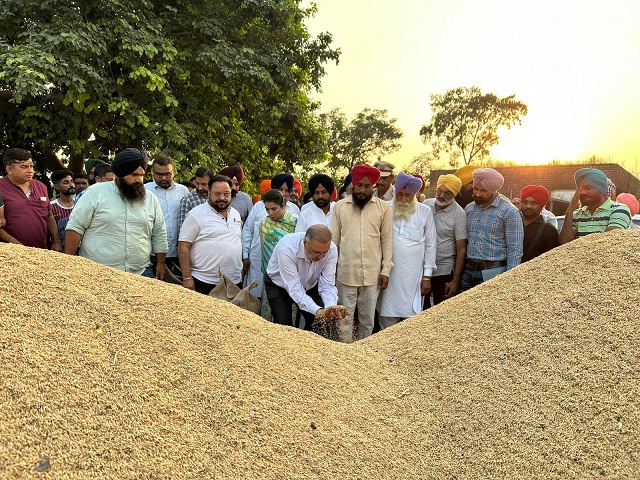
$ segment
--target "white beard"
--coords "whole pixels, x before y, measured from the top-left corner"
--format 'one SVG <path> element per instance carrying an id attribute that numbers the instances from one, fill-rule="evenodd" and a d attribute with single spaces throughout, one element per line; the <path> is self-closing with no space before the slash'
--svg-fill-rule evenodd
<path id="1" fill-rule="evenodd" d="M 450 198 L 452 199 L 443 202 L 438 200 L 437 197 L 435 201 L 437 205 L 441 207 L 445 207 L 451 204 L 455 201 L 455 197 Z"/>
<path id="2" fill-rule="evenodd" d="M 414 196 L 414 199 L 410 202 L 399 202 L 394 198 L 392 205 L 393 207 L 393 212 L 394 220 L 396 219 L 400 220 L 403 219 L 407 221 L 411 219 L 416 209 L 417 201 Z"/>

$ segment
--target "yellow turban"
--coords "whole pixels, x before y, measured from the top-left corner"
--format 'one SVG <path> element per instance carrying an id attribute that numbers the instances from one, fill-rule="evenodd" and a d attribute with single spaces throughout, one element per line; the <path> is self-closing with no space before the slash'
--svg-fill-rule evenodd
<path id="1" fill-rule="evenodd" d="M 437 183 L 437 188 L 443 186 L 450 190 L 454 195 L 457 195 L 461 188 L 463 183 L 460 178 L 455 175 L 451 174 L 445 174 L 447 175 L 442 175 L 438 178 Z"/>
<path id="2" fill-rule="evenodd" d="M 466 185 L 472 183 L 473 180 L 472 175 L 473 171 L 482 167 L 478 166 L 466 165 L 459 169 L 455 172 L 455 176 L 459 178 L 462 182 L 462 185 Z"/>

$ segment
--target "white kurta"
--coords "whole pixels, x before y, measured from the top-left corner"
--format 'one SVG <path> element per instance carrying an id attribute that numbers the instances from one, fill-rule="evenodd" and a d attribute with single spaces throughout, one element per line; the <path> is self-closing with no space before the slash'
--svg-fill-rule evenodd
<path id="1" fill-rule="evenodd" d="M 430 207 L 417 203 L 415 212 L 410 220 L 399 219 L 393 218 L 393 254 L 392 259 L 394 266 L 390 273 L 389 284 L 387 289 L 381 291 L 378 298 L 378 311 L 380 316 L 408 318 L 422 311 L 421 282 L 423 276 L 431 276 L 436 267 L 436 249 L 437 239 L 433 213 Z"/>

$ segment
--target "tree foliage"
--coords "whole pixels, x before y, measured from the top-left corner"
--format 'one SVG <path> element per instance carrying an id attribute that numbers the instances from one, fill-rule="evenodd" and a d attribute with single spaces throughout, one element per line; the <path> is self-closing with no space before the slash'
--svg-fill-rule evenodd
<path id="1" fill-rule="evenodd" d="M 127 146 L 167 152 L 188 168 L 200 163 L 214 167 L 242 163 L 250 178 L 279 169 L 292 170 L 294 165 L 307 164 L 323 153 L 323 136 L 313 112 L 318 108 L 307 95 L 313 89 L 319 89 L 326 62 L 338 60 L 339 51 L 331 48 L 331 36 L 327 32 L 311 38 L 303 21 L 315 13 L 315 6 L 301 10 L 298 0 L 213 0 L 209 1 L 107 0 L 96 2 L 85 0 L 4 0 L 0 6 L 0 127 L 0 144 L 30 148 L 55 166 L 58 151 L 69 156 L 71 169 L 79 171 L 85 158 L 108 154 Z"/>
<path id="2" fill-rule="evenodd" d="M 420 129 L 420 134 L 424 142 L 431 145 L 432 151 L 437 159 L 447 155 L 451 166 L 456 167 L 461 156 L 466 166 L 474 161 L 480 162 L 490 154 L 489 148 L 499 143 L 498 129 L 501 125 L 509 128 L 516 123 L 521 124 L 521 117 L 527 114 L 527 105 L 515 99 L 515 95 L 500 98 L 492 93 L 483 94 L 478 87 L 462 87 L 448 90 L 443 94 L 432 94 L 430 105 L 432 112 L 431 122 Z"/>
<path id="3" fill-rule="evenodd" d="M 337 107 L 326 113 L 320 114 L 320 122 L 327 135 L 327 145 L 330 155 L 329 168 L 335 172 L 338 168 L 345 168 L 351 170 L 355 164 L 370 162 L 375 157 L 394 152 L 400 149 L 401 145 L 399 141 L 403 136 L 403 132 L 395 124 L 397 119 L 388 117 L 388 111 L 384 109 L 374 109 L 366 108 L 349 121 L 344 113 Z"/>

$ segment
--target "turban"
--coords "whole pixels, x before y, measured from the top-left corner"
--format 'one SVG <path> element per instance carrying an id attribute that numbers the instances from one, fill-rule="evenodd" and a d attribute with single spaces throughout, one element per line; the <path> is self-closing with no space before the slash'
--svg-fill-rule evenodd
<path id="1" fill-rule="evenodd" d="M 426 183 L 424 179 L 421 175 L 417 174 L 413 174 L 413 176 L 420 179 L 421 181 L 421 188 L 419 189 L 419 193 L 422 193 L 424 190 L 426 186 Z"/>
<path id="2" fill-rule="evenodd" d="M 85 169 L 86 173 L 90 173 L 92 169 L 98 165 L 104 164 L 108 163 L 100 159 L 90 159 L 85 162 Z"/>
<path id="3" fill-rule="evenodd" d="M 408 175 L 403 172 L 399 172 L 396 178 L 395 187 L 395 191 L 398 192 L 406 188 L 413 196 L 419 191 L 422 184 L 420 179 L 411 175 Z"/>
<path id="4" fill-rule="evenodd" d="M 309 191 L 312 195 L 320 184 L 331 194 L 333 194 L 335 187 L 334 183 L 331 177 L 325 174 L 316 173 L 309 180 L 308 185 Z"/>
<path id="5" fill-rule="evenodd" d="M 229 177 L 231 179 L 236 178 L 239 184 L 243 183 L 244 177 L 244 173 L 242 168 L 239 164 L 234 166 L 230 166 L 226 167 L 219 171 L 219 174 Z"/>
<path id="6" fill-rule="evenodd" d="M 616 197 L 616 202 L 621 203 L 627 206 L 630 210 L 631 216 L 637 215 L 640 210 L 640 205 L 638 200 L 633 194 L 627 193 L 621 193 Z"/>
<path id="7" fill-rule="evenodd" d="M 466 185 L 472 183 L 473 179 L 472 176 L 472 172 L 480 168 L 479 166 L 465 165 L 456 171 L 455 174 L 462 182 L 462 185 Z"/>
<path id="8" fill-rule="evenodd" d="M 597 169 L 588 168 L 584 168 L 579 170 L 575 173 L 574 178 L 576 186 L 583 180 L 588 184 L 600 192 L 606 195 L 608 186 L 607 178 L 603 172 Z"/>
<path id="9" fill-rule="evenodd" d="M 286 184 L 289 190 L 292 190 L 294 185 L 294 177 L 290 174 L 278 174 L 271 179 L 271 188 L 274 189 L 279 190 L 282 185 Z"/>
<path id="10" fill-rule="evenodd" d="M 378 161 L 374 163 L 374 167 L 380 170 L 381 174 L 381 177 L 386 177 L 392 175 L 395 167 L 394 165 L 386 161 Z"/>
<path id="11" fill-rule="evenodd" d="M 376 168 L 365 164 L 361 164 L 353 167 L 351 174 L 352 176 L 352 181 L 353 185 L 358 184 L 365 176 L 369 179 L 372 184 L 376 184 L 380 177 L 380 171 Z"/>
<path id="12" fill-rule="evenodd" d="M 267 191 L 271 189 L 271 180 L 267 179 L 262 181 L 259 186 L 260 196 L 266 192 Z"/>
<path id="13" fill-rule="evenodd" d="M 351 184 L 352 182 L 352 174 L 350 173 L 345 177 L 343 185 L 345 188 Z"/>
<path id="14" fill-rule="evenodd" d="M 475 186 L 480 183 L 482 183 L 482 186 L 488 191 L 494 193 L 498 192 L 500 188 L 504 185 L 504 178 L 499 172 L 494 169 L 490 168 L 480 168 L 472 171 L 473 185 Z"/>
<path id="15" fill-rule="evenodd" d="M 454 196 L 458 194 L 463 184 L 462 180 L 457 176 L 453 174 L 446 174 L 440 176 L 437 181 L 437 189 L 443 186 L 452 192 Z"/>
<path id="16" fill-rule="evenodd" d="M 124 177 L 131 174 L 141 167 L 146 171 L 147 163 L 146 155 L 136 148 L 127 148 L 117 154 L 112 164 L 113 173 L 118 177 Z"/>
<path id="17" fill-rule="evenodd" d="M 303 191 L 302 188 L 301 184 L 298 179 L 294 179 L 293 189 L 294 187 L 298 192 L 299 195 L 301 195 Z"/>
<path id="18" fill-rule="evenodd" d="M 606 195 L 612 199 L 613 200 L 615 199 L 616 195 L 616 186 L 612 181 L 612 180 L 607 177 L 607 190 Z"/>
<path id="19" fill-rule="evenodd" d="M 252 202 L 254 205 L 259 201 L 261 200 L 261 195 L 254 195 L 256 196 L 252 197 Z"/>
<path id="20" fill-rule="evenodd" d="M 338 191 L 334 186 L 334 189 L 331 195 L 331 201 L 336 201 L 338 196 Z"/>
<path id="21" fill-rule="evenodd" d="M 537 185 L 528 185 L 523 188 L 520 193 L 520 200 L 523 201 L 528 197 L 532 197 L 537 204 L 543 209 L 548 202 L 550 197 L 550 193 L 545 187 Z"/>

